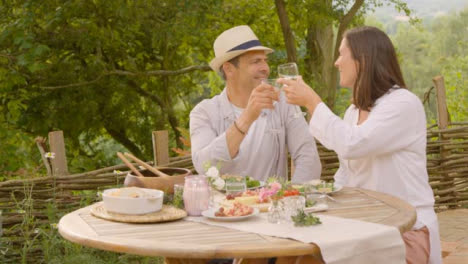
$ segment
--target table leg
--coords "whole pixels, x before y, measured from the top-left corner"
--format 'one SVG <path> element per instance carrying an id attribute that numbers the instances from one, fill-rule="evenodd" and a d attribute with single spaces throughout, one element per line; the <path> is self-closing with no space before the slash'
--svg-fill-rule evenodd
<path id="1" fill-rule="evenodd" d="M 275 264 L 323 264 L 325 263 L 322 258 L 318 259 L 317 257 L 310 255 L 307 255 L 303 256 L 283 257 L 278 257 Z"/>
<path id="2" fill-rule="evenodd" d="M 259 258 L 245 259 L 241 258 L 239 259 L 235 259 L 233 264 L 268 264 L 268 258 Z"/>
<path id="3" fill-rule="evenodd" d="M 168 264 L 205 264 L 209 262 L 211 260 L 209 259 L 189 259 L 171 258 L 165 258 L 165 263 Z"/>
<path id="4" fill-rule="evenodd" d="M 322 258 L 318 258 L 311 255 L 307 255 L 305 256 L 279 257 L 278 257 L 275 264 L 323 264 L 325 263 Z M 188 259 L 170 258 L 166 258 L 165 261 L 166 264 L 204 264 L 208 263 L 211 259 Z M 268 264 L 268 258 L 256 258 L 244 259 L 234 259 L 234 264 Z"/>

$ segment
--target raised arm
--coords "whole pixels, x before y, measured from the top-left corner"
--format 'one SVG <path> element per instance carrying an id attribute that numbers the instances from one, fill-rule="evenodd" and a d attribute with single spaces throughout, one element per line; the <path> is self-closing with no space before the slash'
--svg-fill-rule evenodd
<path id="1" fill-rule="evenodd" d="M 408 146 L 426 135 L 422 132 L 426 132 L 416 128 L 421 127 L 421 122 L 426 122 L 425 117 L 424 110 L 420 101 L 416 96 L 405 90 L 394 91 L 395 95 L 386 95 L 392 98 L 387 98 L 372 109 L 367 120 L 359 126 L 353 125 L 347 123 L 331 112 L 325 104 L 321 103 L 316 107 L 309 125 L 311 133 L 326 147 L 335 151 L 341 158 L 348 159 L 358 159 L 367 156 L 378 155 L 391 152 Z"/>

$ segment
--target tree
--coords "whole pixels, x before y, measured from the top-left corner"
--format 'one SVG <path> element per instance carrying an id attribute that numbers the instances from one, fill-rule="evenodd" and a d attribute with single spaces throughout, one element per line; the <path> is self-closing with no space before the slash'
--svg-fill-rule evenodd
<path id="1" fill-rule="evenodd" d="M 286 50 L 288 51 L 288 57 L 291 61 L 295 56 L 296 51 L 292 47 L 294 42 L 293 35 L 299 40 L 301 52 L 304 56 L 303 62 L 298 62 L 304 65 L 304 77 L 323 98 L 332 110 L 335 105 L 338 75 L 337 69 L 334 67 L 334 63 L 339 56 L 338 50 L 345 30 L 354 24 L 362 24 L 362 17 L 365 12 L 375 6 L 381 5 L 382 1 L 370 1 L 366 2 L 363 0 L 349 1 L 345 0 L 341 1 L 305 1 L 295 0 L 287 2 L 288 14 L 284 10 L 285 0 L 275 0 L 285 39 Z M 408 14 L 411 12 L 403 1 L 392 0 L 387 2 L 394 4 L 398 8 Z M 290 27 L 294 28 L 294 34 L 290 33 Z M 291 17 L 291 26 L 287 24 Z"/>
<path id="2" fill-rule="evenodd" d="M 426 101 L 426 114 L 429 120 L 435 121 L 437 116 L 435 100 L 430 98 L 436 96 L 431 88 L 433 86 L 432 79 L 434 76 L 442 74 L 445 78 L 447 93 L 447 103 L 453 120 L 461 121 L 467 118 L 463 109 L 466 95 L 467 86 L 463 81 L 467 79 L 466 56 L 468 56 L 468 8 L 458 13 L 453 13 L 447 16 L 437 17 L 432 20 L 428 20 L 423 24 L 416 24 L 414 25 L 402 22 L 397 25 L 397 30 L 395 34 L 391 36 L 398 51 L 402 68 L 408 87 Z"/>
<path id="3" fill-rule="evenodd" d="M 0 2 L 0 122 L 11 131 L 19 131 L 31 137 L 44 136 L 51 130 L 63 130 L 70 162 L 78 169 L 83 170 L 116 162 L 114 152 L 125 148 L 141 158 L 149 159 L 152 153 L 150 131 L 166 129 L 171 131 L 171 148 L 180 144 L 178 127 L 188 127 L 188 112 L 202 99 L 218 93 L 223 87 L 222 80 L 206 65 L 213 57 L 212 44 L 217 35 L 230 27 L 243 24 L 250 25 L 265 45 L 275 48 L 277 52 L 270 57 L 273 76 L 277 64 L 286 60 L 296 60 L 302 68 L 302 73 L 325 98 L 330 106 L 334 105 L 337 74 L 333 65 L 340 36 L 349 25 L 360 22 L 361 15 L 372 6 L 381 2 L 374 0 L 367 2 L 303 0 L 252 1 L 244 0 L 219 1 L 213 0 L 191 1 L 187 0 L 135 1 L 74 0 L 50 1 L 17 0 Z M 86 158 L 95 162 L 81 162 Z M 387 1 L 399 5 L 397 0 Z"/>
<path id="4" fill-rule="evenodd" d="M 203 19 L 202 10 L 216 5 L 216 1 L 206 1 L 201 5 L 195 5 L 190 1 L 151 1 L 115 1 L 75 1 L 55 2 L 19 1 L 3 2 L 0 41 L 1 109 L 5 122 L 34 135 L 46 135 L 49 130 L 62 129 L 67 137 L 67 146 L 78 151 L 71 151 L 72 155 L 95 155 L 93 143 L 100 138 L 114 139 L 136 155 L 148 158 L 151 154 L 151 130 L 172 128 L 175 140 L 180 135 L 176 128 L 183 119 L 178 116 L 186 113 L 180 110 L 180 98 L 203 90 L 191 77 L 210 68 L 198 61 L 205 58 L 199 54 L 196 49 L 208 45 L 191 34 L 202 31 L 197 27 Z"/>

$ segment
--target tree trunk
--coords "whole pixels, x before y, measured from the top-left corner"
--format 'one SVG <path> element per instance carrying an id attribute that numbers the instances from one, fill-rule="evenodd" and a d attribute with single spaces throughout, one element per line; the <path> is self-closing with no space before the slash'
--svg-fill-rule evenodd
<path id="1" fill-rule="evenodd" d="M 182 148 L 183 145 L 180 139 L 181 135 L 178 129 L 179 123 L 175 113 L 173 100 L 174 96 L 171 88 L 169 76 L 162 76 L 161 79 L 162 89 L 159 91 L 165 91 L 162 95 L 163 100 L 163 104 L 161 107 L 166 115 L 170 126 L 175 136 L 175 140 L 177 147 Z M 174 60 L 174 56 L 177 49 L 173 47 L 169 46 L 169 42 L 163 41 L 162 40 L 160 49 L 163 59 L 161 63 L 161 70 L 173 68 L 171 64 Z M 167 39 L 167 32 L 164 32 L 165 37 L 164 35 L 163 39 Z"/>
<path id="2" fill-rule="evenodd" d="M 356 0 L 351 9 L 343 17 L 340 21 L 339 25 L 335 44 L 334 48 L 333 61 L 337 60 L 339 53 L 339 48 L 345 31 L 348 27 L 354 17 L 363 4 L 364 0 Z M 338 73 L 337 69 L 334 67 L 332 67 L 330 79 L 330 85 L 328 88 L 328 92 L 327 103 L 330 108 L 333 109 L 335 104 Z"/>
<path id="3" fill-rule="evenodd" d="M 314 22 L 310 22 L 309 26 L 307 30 L 306 43 L 307 48 L 306 53 L 305 66 L 307 74 L 314 79 L 308 81 L 326 103 L 328 101 L 330 90 L 335 89 L 336 85 L 333 81 L 334 59 L 333 53 L 334 49 L 334 42 L 333 21 L 326 23 L 322 20 L 314 20 Z M 330 13 L 333 13 L 333 5 L 331 0 L 322 1 L 323 9 Z M 333 109 L 334 102 L 332 102 L 332 107 Z"/>
<path id="4" fill-rule="evenodd" d="M 322 98 L 327 98 L 328 94 L 328 87 L 330 87 L 331 72 L 333 65 L 333 29 L 331 25 L 325 25 L 313 24 L 309 26 L 306 39 L 306 48 L 307 46 L 305 62 L 305 75 L 311 80 L 307 79 L 307 80 Z"/>
<path id="5" fill-rule="evenodd" d="M 275 0 L 275 3 L 282 30 L 286 49 L 288 58 L 288 62 L 297 62 L 296 51 L 294 36 L 291 29 L 288 16 L 287 13 L 284 0 Z"/>
<path id="6" fill-rule="evenodd" d="M 106 122 L 105 121 L 104 126 L 106 130 L 115 140 L 119 142 L 125 147 L 132 153 L 136 156 L 139 157 L 144 157 L 144 156 L 140 149 L 125 135 L 125 131 L 115 129 L 115 128 L 111 127 L 111 125 Z"/>
<path id="7" fill-rule="evenodd" d="M 174 109 L 174 104 L 170 95 L 168 94 L 165 99 L 166 99 L 164 103 L 164 111 L 167 116 L 168 121 L 175 136 L 176 143 L 177 147 L 181 148 L 184 146 L 183 145 L 180 139 L 181 135 L 180 131 L 177 129 L 179 125 Z M 167 76 L 163 77 L 163 89 L 166 91 L 170 91 L 169 86 L 169 81 Z"/>
<path id="8" fill-rule="evenodd" d="M 334 64 L 339 55 L 338 51 L 344 32 L 349 25 L 356 14 L 363 4 L 364 0 L 357 0 L 348 12 L 343 16 L 339 22 L 338 33 L 334 39 L 333 22 L 325 23 L 322 20 L 310 22 L 309 26 L 307 30 L 306 43 L 305 73 L 304 73 L 306 80 L 317 92 L 327 104 L 329 108 L 333 110 L 335 106 L 338 76 L 338 72 Z M 333 11 L 332 0 L 325 0 L 323 3 L 325 9 L 332 13 Z"/>

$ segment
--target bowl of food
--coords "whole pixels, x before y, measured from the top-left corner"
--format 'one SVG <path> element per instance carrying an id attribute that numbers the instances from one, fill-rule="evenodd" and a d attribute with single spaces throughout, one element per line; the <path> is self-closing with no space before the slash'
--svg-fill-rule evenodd
<path id="1" fill-rule="evenodd" d="M 183 185 L 186 176 L 191 174 L 191 170 L 183 168 L 160 167 L 158 170 L 170 176 L 162 177 L 158 176 L 148 170 L 144 170 L 140 171 L 145 177 L 140 177 L 129 173 L 126 177 L 124 182 L 124 186 L 129 187 L 137 187 L 161 190 L 169 194 L 173 193 L 174 184 L 179 184 Z"/>
<path id="2" fill-rule="evenodd" d="M 122 214 L 137 215 L 146 214 L 160 211 L 162 207 L 164 192 L 160 190 L 132 187 L 126 187 L 122 188 L 114 188 L 105 190 L 102 195 L 104 208 L 109 212 Z"/>

